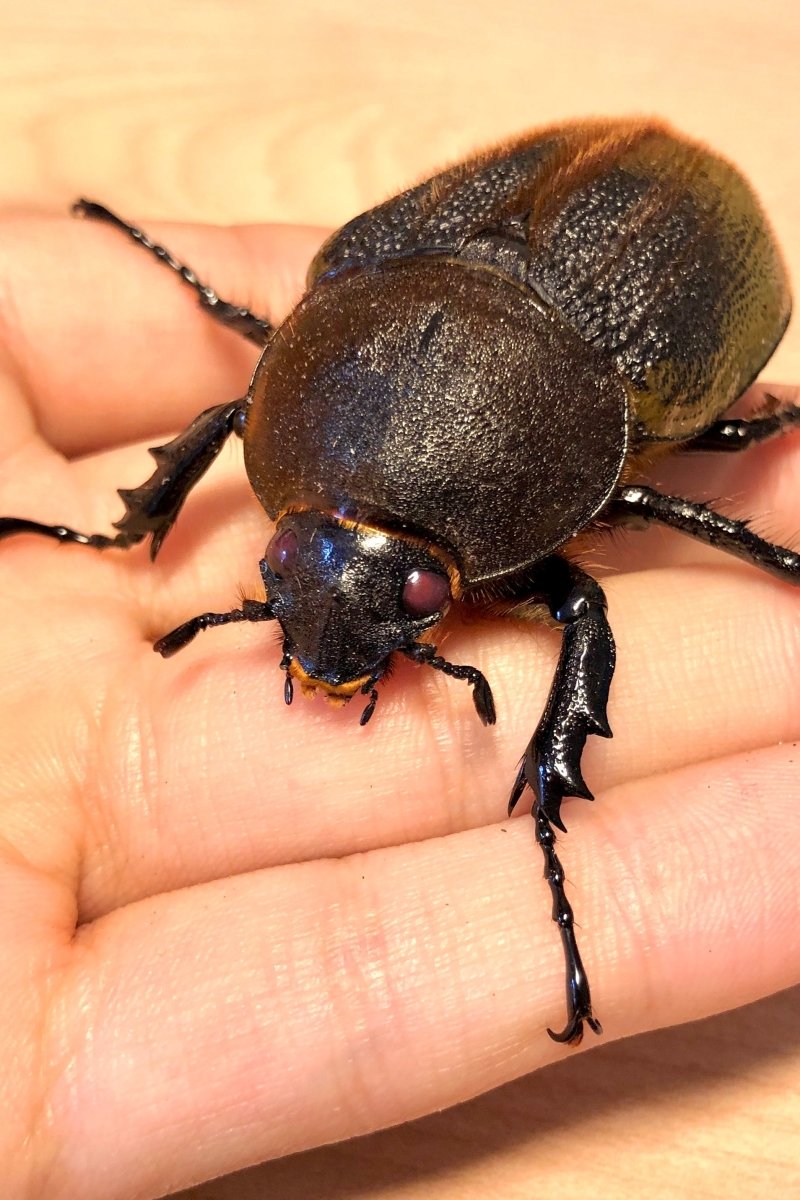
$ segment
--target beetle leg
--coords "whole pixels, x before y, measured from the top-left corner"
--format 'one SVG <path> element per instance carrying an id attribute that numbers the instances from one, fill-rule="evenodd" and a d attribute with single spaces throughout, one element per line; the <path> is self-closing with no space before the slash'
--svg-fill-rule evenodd
<path id="1" fill-rule="evenodd" d="M 116 535 L 84 534 L 60 525 L 48 525 L 22 518 L 0 517 L 0 539 L 16 534 L 35 533 L 63 542 L 73 542 L 101 549 L 112 547 L 127 549 L 151 535 L 150 558 L 155 558 L 165 537 L 175 520 L 190 490 L 213 462 L 230 433 L 241 431 L 246 402 L 241 399 L 211 408 L 202 413 L 177 437 L 168 443 L 150 450 L 157 463 L 154 473 L 141 485 L 133 489 L 120 489 L 119 494 L 126 506 L 125 515 L 113 525 L 119 531 Z"/>
<path id="2" fill-rule="evenodd" d="M 246 307 L 234 305 L 220 298 L 214 290 L 200 281 L 192 269 L 180 262 L 163 246 L 153 242 L 143 230 L 126 222 L 103 205 L 84 199 L 80 199 L 71 207 L 74 215 L 108 223 L 119 229 L 180 276 L 183 281 L 195 291 L 201 304 L 216 321 L 240 334 L 260 347 L 266 346 L 274 330 L 270 322 L 257 316 Z"/>
<path id="3" fill-rule="evenodd" d="M 210 612 L 199 615 L 182 624 L 161 638 L 154 644 L 153 649 L 164 657 L 170 657 L 189 644 L 199 632 L 207 628 L 244 621 L 260 622 L 276 619 L 267 601 L 245 600 L 241 609 L 233 610 L 227 613 L 216 613 Z"/>
<path id="4" fill-rule="evenodd" d="M 565 627 L 559 661 L 543 715 L 526 750 L 509 802 L 509 815 L 528 785 L 534 793 L 533 813 L 537 840 L 545 857 L 545 874 L 553 899 L 552 916 L 560 931 L 566 963 L 567 1024 L 561 1033 L 548 1032 L 554 1040 L 575 1045 L 582 1040 L 584 1020 L 598 1035 L 603 1030 L 592 1013 L 591 994 L 575 936 L 573 911 L 564 891 L 564 872 L 556 853 L 553 826 L 566 832 L 560 813 L 562 800 L 569 795 L 594 799 L 581 774 L 580 760 L 588 733 L 611 737 L 606 711 L 608 694 L 615 663 L 615 644 L 606 616 L 606 598 L 600 586 L 577 566 L 555 556 L 541 564 L 542 574 L 537 597 L 546 600 L 553 617 Z"/>
<path id="5" fill-rule="evenodd" d="M 800 554 L 762 538 L 755 534 L 746 522 L 721 515 L 703 504 L 660 493 L 648 487 L 631 485 L 620 487 L 606 513 L 624 522 L 628 517 L 662 523 L 745 560 L 778 577 L 800 585 Z"/>
<path id="6" fill-rule="evenodd" d="M 714 423 L 703 433 L 681 446 L 682 451 L 726 451 L 730 452 L 743 450 L 754 444 L 783 433 L 792 427 L 800 426 L 800 405 L 792 405 L 767 415 L 751 419 L 722 420 Z"/>

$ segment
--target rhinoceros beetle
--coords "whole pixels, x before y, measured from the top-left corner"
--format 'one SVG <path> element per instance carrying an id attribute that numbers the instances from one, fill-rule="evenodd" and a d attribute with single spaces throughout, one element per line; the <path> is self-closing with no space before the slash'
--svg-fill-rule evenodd
<path id="1" fill-rule="evenodd" d="M 249 482 L 276 529 L 260 566 L 266 597 L 224 613 L 203 613 L 162 637 L 154 648 L 166 658 L 187 645 L 200 630 L 233 622 L 279 622 L 287 704 L 296 685 L 340 703 L 363 693 L 362 725 L 372 716 L 391 656 L 399 654 L 471 684 L 477 714 L 486 725 L 496 721 L 491 689 L 481 672 L 438 656 L 432 636 L 453 601 L 552 619 L 564 627 L 560 657 L 545 711 L 527 747 L 511 791 L 510 813 L 527 787 L 566 959 L 568 1022 L 555 1041 L 579 1043 L 585 1022 L 599 1034 L 554 843 L 564 797 L 592 797 L 579 767 L 587 735 L 612 736 L 605 709 L 616 656 L 603 590 L 579 565 L 579 535 L 588 529 L 661 522 L 800 584 L 800 557 L 704 505 L 658 492 L 640 481 L 658 455 L 677 450 L 737 451 L 800 423 L 800 407 L 779 408 L 746 421 L 723 415 L 765 364 L 789 321 L 790 299 L 783 262 L 763 212 L 744 177 L 722 158 L 655 120 L 594 120 L 548 127 L 478 154 L 352 220 L 327 240 L 310 266 L 307 292 L 280 327 L 224 301 L 165 249 L 97 203 L 81 200 L 75 211 L 118 227 L 181 276 L 212 317 L 264 348 L 247 396 L 206 410 L 176 439 L 153 450 L 157 468 L 142 486 L 119 492 L 127 508 L 113 535 L 83 533 L 22 518 L 0 518 L 0 536 L 30 532 L 99 549 L 130 547 L 148 537 L 154 559 L 187 496 L 232 432 L 242 436 Z"/>

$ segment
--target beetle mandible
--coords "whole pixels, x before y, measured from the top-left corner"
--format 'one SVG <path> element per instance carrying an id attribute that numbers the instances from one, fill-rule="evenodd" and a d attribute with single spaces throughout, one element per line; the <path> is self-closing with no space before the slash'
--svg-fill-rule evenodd
<path id="1" fill-rule="evenodd" d="M 661 522 L 799 584 L 800 555 L 758 537 L 747 524 L 641 484 L 645 466 L 675 449 L 737 451 L 800 423 L 800 405 L 738 421 L 723 416 L 760 371 L 783 334 L 791 307 L 786 273 L 768 223 L 749 185 L 729 162 L 655 120 L 598 120 L 550 126 L 474 156 L 354 219 L 329 238 L 311 264 L 306 294 L 278 330 L 246 309 L 227 303 L 161 246 L 102 206 L 82 199 L 75 212 L 115 225 L 179 274 L 211 316 L 264 349 L 246 396 L 204 411 L 175 440 L 153 450 L 157 468 L 142 486 L 119 492 L 127 508 L 113 535 L 87 534 L 22 518 L 0 518 L 0 537 L 27 532 L 102 549 L 131 547 L 148 537 L 154 559 L 189 492 L 233 432 L 242 437 L 249 483 L 276 528 L 260 566 L 266 597 L 225 613 L 203 613 L 162 637 L 154 648 L 168 658 L 206 628 L 238 621 L 277 621 L 282 631 L 286 703 L 296 685 L 340 703 L 363 693 L 362 725 L 372 716 L 391 657 L 398 653 L 470 684 L 478 715 L 486 725 L 496 721 L 490 684 L 476 668 L 446 662 L 431 640 L 452 601 L 548 617 L 564 627 L 560 657 L 543 716 L 528 745 L 511 792 L 510 813 L 527 787 L 566 960 L 567 1022 L 554 1040 L 578 1044 L 585 1023 L 599 1033 L 554 841 L 564 797 L 592 797 L 579 768 L 587 735 L 612 736 L 605 710 L 616 657 L 603 590 L 579 565 L 578 536 L 588 528 Z"/>

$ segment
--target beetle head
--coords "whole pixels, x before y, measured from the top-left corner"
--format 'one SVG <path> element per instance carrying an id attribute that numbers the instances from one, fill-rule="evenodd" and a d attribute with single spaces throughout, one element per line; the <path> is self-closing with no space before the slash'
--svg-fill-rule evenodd
<path id="1" fill-rule="evenodd" d="M 261 566 L 268 602 L 284 633 L 284 667 L 306 692 L 322 690 L 330 700 L 343 702 L 359 691 L 370 692 L 386 670 L 392 652 L 416 650 L 420 637 L 441 620 L 451 598 L 451 578 L 458 578 L 442 557 L 424 542 L 315 511 L 290 512 L 280 520 Z M 287 700 L 291 700 L 291 684 L 287 685 Z"/>

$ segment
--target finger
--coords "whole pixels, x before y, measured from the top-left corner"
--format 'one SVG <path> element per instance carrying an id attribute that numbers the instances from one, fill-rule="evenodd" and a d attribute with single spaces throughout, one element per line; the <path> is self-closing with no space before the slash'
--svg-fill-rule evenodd
<path id="1" fill-rule="evenodd" d="M 558 653 L 558 633 L 514 622 L 455 623 L 443 647 L 451 660 L 475 664 L 486 673 L 495 691 L 500 721 L 487 730 L 476 719 L 468 688 L 423 668 L 402 663 L 382 693 L 372 724 L 360 730 L 353 704 L 338 712 L 318 700 L 284 707 L 276 634 L 270 625 L 210 631 L 178 658 L 165 662 L 152 653 L 116 596 L 120 584 L 109 585 L 91 608 L 79 589 L 48 597 L 48 623 L 69 635 L 54 643 L 44 636 L 42 618 L 24 610 L 25 580 L 8 583 L 3 605 L 14 616 L 18 654 L 0 684 L 9 716 L 3 734 L 14 760 L 38 762 L 45 729 L 49 759 L 66 765 L 48 781 L 54 796 L 79 794 L 88 825 L 83 847 L 82 913 L 92 917 L 137 897 L 259 867 L 432 837 L 495 820 L 504 809 L 517 764 L 543 709 Z M 618 644 L 618 667 L 609 710 L 614 740 L 588 739 L 583 772 L 593 790 L 704 759 L 800 736 L 800 705 L 796 701 L 800 646 L 796 591 L 756 574 L 696 569 L 635 574 L 609 583 L 610 613 Z M 35 725 L 21 716 L 23 697 L 37 686 L 41 713 Z"/>
<path id="2" fill-rule="evenodd" d="M 546 1038 L 544 1026 L 558 1024 L 563 1007 L 563 965 L 529 822 L 519 821 L 334 862 L 299 865 L 206 885 L 130 906 L 81 931 L 56 1007 L 59 1061 L 71 1066 L 52 1080 L 47 1104 L 60 1153 L 48 1169 L 60 1195 L 115 1197 L 158 1194 L 271 1157 L 386 1126 L 453 1104 L 569 1053 Z M 598 801 L 599 820 L 580 815 L 562 849 L 579 915 L 583 953 L 607 1039 L 698 1017 L 757 998 L 800 979 L 799 813 L 794 749 L 785 746 L 652 779 L 647 806 L 631 807 L 630 788 L 619 788 Z"/>
<path id="3" fill-rule="evenodd" d="M 112 228 L 89 221 L 36 218 L 6 218 L 0 231 L 0 276 L 3 280 L 3 310 L 0 314 L 0 349 L 8 374 L 18 388 L 0 394 L 0 418 L 4 423 L 4 452 L 15 448 L 7 435 L 23 412 L 51 445 L 72 456 L 178 429 L 205 408 L 245 393 L 258 350 L 220 326 L 199 308 L 195 294 L 159 263 Z M 324 233 L 310 228 L 173 226 L 156 223 L 149 230 L 230 302 L 245 304 L 277 321 L 300 295 L 305 270 Z"/>

